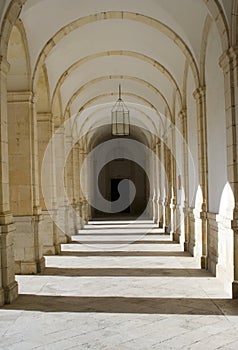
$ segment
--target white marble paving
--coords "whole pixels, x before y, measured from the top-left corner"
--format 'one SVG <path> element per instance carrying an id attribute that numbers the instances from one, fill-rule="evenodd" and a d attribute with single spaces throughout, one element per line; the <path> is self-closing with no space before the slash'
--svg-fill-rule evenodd
<path id="1" fill-rule="evenodd" d="M 105 231 L 109 223 L 105 222 L 95 223 L 91 222 L 83 233 L 85 240 L 95 238 L 102 240 L 94 247 L 86 244 L 74 243 L 62 245 L 62 256 L 46 256 L 46 269 L 42 275 L 18 276 L 20 296 L 13 304 L 0 308 L 0 349 L 8 350 L 47 349 L 93 349 L 97 350 L 104 349 L 112 350 L 143 349 L 221 349 L 230 350 L 238 348 L 238 302 L 230 299 L 217 279 L 207 272 L 200 270 L 194 258 L 182 252 L 179 244 L 172 243 L 169 237 L 155 229 L 141 241 L 118 248 L 118 231 L 106 232 L 111 238 L 111 243 L 105 247 Z M 135 225 L 138 229 L 143 230 L 154 225 L 145 221 Z M 129 237 L 135 228 L 119 227 L 125 231 L 123 235 Z M 122 222 L 109 224 L 115 228 Z M 77 242 L 78 235 L 73 239 Z"/>

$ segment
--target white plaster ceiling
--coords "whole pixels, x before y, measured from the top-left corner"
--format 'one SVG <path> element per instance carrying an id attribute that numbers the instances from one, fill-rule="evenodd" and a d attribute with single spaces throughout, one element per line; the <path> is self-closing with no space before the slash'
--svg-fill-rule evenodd
<path id="1" fill-rule="evenodd" d="M 89 82 L 101 77 L 119 75 L 128 76 L 148 82 L 156 88 L 161 91 L 162 94 L 167 97 L 169 103 L 172 103 L 173 90 L 173 86 L 168 78 L 160 71 L 150 64 L 133 57 L 127 57 L 121 55 L 115 56 L 106 56 L 98 58 L 92 62 L 90 61 L 85 63 L 74 71 L 64 82 L 61 87 L 62 105 L 64 111 L 66 105 L 73 94 L 76 93 L 79 88 L 84 86 Z M 88 88 L 90 89 L 92 85 L 88 84 Z M 118 86 L 114 85 L 114 89 Z"/>
<path id="2" fill-rule="evenodd" d="M 86 25 L 72 32 L 61 40 L 60 44 L 52 49 L 46 60 L 49 77 L 51 92 L 62 73 L 75 62 L 83 57 L 95 54 L 102 51 L 119 50 L 124 50 L 138 52 L 150 57 L 164 65 L 181 85 L 183 78 L 183 70 L 185 59 L 184 55 L 179 48 L 173 41 L 168 39 L 164 34 L 153 28 L 141 23 L 125 20 L 109 20 L 105 21 L 95 22 Z"/>
<path id="3" fill-rule="evenodd" d="M 88 82 L 94 82 L 81 91 L 80 95 L 75 99 L 70 109 L 73 114 L 92 99 L 92 104 L 112 101 L 111 93 L 116 93 L 119 81 L 122 83 L 124 91 L 128 93 L 124 98 L 130 102 L 149 103 L 155 106 L 162 113 L 165 108 L 165 104 L 160 95 L 156 93 L 140 82 L 128 78 L 128 77 L 140 79 L 151 84 L 162 93 L 172 109 L 172 102 L 175 89 L 174 83 L 147 61 L 126 55 L 96 56 L 104 52 L 123 50 L 146 56 L 160 63 L 171 75 L 182 92 L 183 86 L 183 79 L 186 57 L 190 52 L 195 63 L 199 68 L 202 35 L 206 18 L 209 13 L 205 0 L 71 0 L 27 0 L 22 9 L 21 18 L 26 32 L 31 63 L 31 70 L 34 72 L 38 58 L 47 43 L 52 42 L 52 47 L 48 50 L 45 60 L 49 83 L 51 98 L 60 78 L 73 64 L 88 57 L 89 59 L 68 75 L 60 89 L 61 97 L 64 109 L 74 93 Z M 110 18 L 110 14 L 116 11 L 135 14 L 133 19 L 125 18 Z M 60 40 L 51 41 L 57 33 L 67 25 L 67 35 L 62 33 Z M 231 6 L 231 0 L 219 0 L 228 14 Z M 96 80 L 111 75 L 121 75 L 123 79 L 112 79 Z M 5 9 L 10 0 L 0 0 L 1 7 Z M 80 26 L 69 26 L 75 21 L 81 19 Z M 162 23 L 156 29 L 155 24 L 150 18 Z M 145 16 L 143 22 L 138 20 L 137 14 Z M 169 28 L 171 39 L 165 33 Z M 173 37 L 172 32 L 176 33 L 180 39 Z M 90 59 L 90 55 L 94 55 L 94 59 Z M 99 17 L 94 16 L 101 13 Z M 84 17 L 85 22 L 81 23 Z M 179 46 L 183 46 L 183 51 Z"/>
<path id="4" fill-rule="evenodd" d="M 110 11 L 120 11 L 136 13 L 140 13 L 158 20 L 165 24 L 183 38 L 187 45 L 197 54 L 200 48 L 199 44 L 201 36 L 204 19 L 206 17 L 207 9 L 203 1 L 193 0 L 127 0 L 86 0 L 28 0 L 24 6 L 21 17 L 29 35 L 29 41 L 31 49 L 32 64 L 34 65 L 37 57 L 45 44 L 56 32 L 66 25 L 80 18 L 98 13 Z"/>
<path id="5" fill-rule="evenodd" d="M 117 96 L 117 88 L 120 82 L 120 79 L 112 79 L 104 81 L 100 81 L 94 84 L 87 89 L 82 91 L 75 100 L 72 106 L 73 109 L 74 105 L 77 112 L 86 104 L 96 96 L 103 94 L 108 94 L 115 93 Z M 144 86 L 138 82 L 125 79 L 125 82 L 123 79 L 123 91 L 124 91 L 123 96 L 125 96 L 124 100 L 127 101 L 128 99 L 127 95 L 133 94 L 138 96 L 142 99 L 148 101 L 152 105 L 156 107 L 158 111 L 163 112 L 164 110 L 164 103 L 160 96 L 154 92 L 150 90 L 147 86 Z M 115 96 L 111 99 L 114 104 L 118 97 Z M 125 92 L 124 90 L 125 85 Z"/>

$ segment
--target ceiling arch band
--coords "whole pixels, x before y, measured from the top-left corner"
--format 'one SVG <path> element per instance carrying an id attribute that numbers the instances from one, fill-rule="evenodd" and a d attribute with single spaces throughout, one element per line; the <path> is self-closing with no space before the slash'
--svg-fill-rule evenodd
<path id="1" fill-rule="evenodd" d="M 150 64 L 157 69 L 162 73 L 170 80 L 174 87 L 177 92 L 178 90 L 181 106 L 182 104 L 182 96 L 177 82 L 170 72 L 161 64 L 157 61 L 143 54 L 137 52 L 129 51 L 125 51 L 120 50 L 116 51 L 108 51 L 95 54 L 85 57 L 80 60 L 76 62 L 70 67 L 69 67 L 67 71 L 63 73 L 58 81 L 53 93 L 52 97 L 52 101 L 51 104 L 53 105 L 55 97 L 57 94 L 61 86 L 73 71 L 80 67 L 84 63 L 97 58 L 101 57 L 121 55 L 131 57 L 137 58 L 146 62 Z"/>
<path id="2" fill-rule="evenodd" d="M 64 114 L 68 110 L 69 110 L 71 105 L 74 101 L 79 95 L 82 91 L 88 88 L 92 85 L 98 82 L 106 80 L 115 79 L 125 79 L 135 81 L 147 87 L 153 91 L 157 94 L 160 95 L 164 103 L 167 107 L 169 111 L 170 117 L 172 118 L 171 108 L 170 110 L 169 104 L 165 97 L 158 89 L 148 82 L 139 78 L 130 76 L 112 75 L 108 75 L 110 76 L 106 76 L 98 78 L 97 78 L 88 82 L 79 88 L 72 96 L 68 102 L 66 106 Z"/>
<path id="3" fill-rule="evenodd" d="M 130 12 L 116 11 L 106 11 L 108 12 L 99 13 L 81 18 L 67 25 L 58 31 L 46 44 L 39 55 L 34 69 L 33 78 L 33 90 L 35 86 L 35 82 L 39 68 L 44 62 L 51 51 L 63 38 L 73 31 L 86 24 L 87 24 L 102 20 L 115 19 L 125 19 L 140 22 L 156 29 L 161 32 L 174 42 L 180 49 L 184 54 L 191 66 L 196 84 L 197 87 L 200 86 L 199 75 L 199 71 L 196 62 L 190 49 L 185 43 L 174 31 L 164 24 L 159 21 L 147 16 L 140 14 Z"/>

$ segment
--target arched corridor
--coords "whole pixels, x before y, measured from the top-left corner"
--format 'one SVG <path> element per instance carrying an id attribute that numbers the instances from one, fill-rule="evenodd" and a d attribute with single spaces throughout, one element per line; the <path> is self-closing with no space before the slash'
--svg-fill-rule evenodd
<path id="1" fill-rule="evenodd" d="M 0 314 L 17 317 L 20 309 L 25 320 L 30 310 L 34 320 L 39 310 L 49 323 L 54 319 L 45 312 L 76 312 L 77 323 L 85 312 L 91 327 L 90 310 L 99 322 L 110 322 L 99 313 L 110 314 L 117 333 L 123 332 L 121 313 L 128 311 L 128 326 L 131 332 L 136 323 L 131 314 L 150 315 L 160 331 L 166 313 L 165 324 L 171 319 L 175 343 L 160 333 L 145 345 L 135 333 L 121 348 L 157 348 L 165 339 L 164 348 L 178 348 L 186 322 L 194 322 L 189 315 L 202 316 L 202 322 L 209 324 L 210 316 L 221 316 L 236 326 L 238 289 L 238 176 L 237 151 L 238 99 L 238 4 L 237 0 L 101 0 L 0 0 L 0 306 Z M 117 348 L 123 339 L 91 343 L 88 337 L 79 341 L 82 347 Z M 28 348 L 51 346 L 48 337 L 40 344 L 23 337 L 16 346 Z M 229 332 L 224 338 L 224 348 L 231 336 L 230 348 L 237 348 L 237 340 Z M 150 317 L 147 322 L 141 315 L 138 319 L 140 328 L 150 329 Z M 203 347 L 203 337 L 199 338 L 199 321 L 196 317 L 198 346 Z M 7 339 L 3 344 L 6 349 L 19 342 L 14 338 L 12 343 Z M 190 334 L 184 348 L 195 345 Z M 185 315 L 181 324 L 176 322 L 176 315 Z M 10 323 L 9 334 L 15 334 L 14 325 Z M 209 338 L 214 333 L 209 327 L 206 334 Z M 218 348 L 219 340 L 210 347 Z M 71 348 L 67 342 L 61 348 Z M 61 326 L 56 322 L 57 333 Z M 4 324 L 3 334 L 8 330 Z"/>

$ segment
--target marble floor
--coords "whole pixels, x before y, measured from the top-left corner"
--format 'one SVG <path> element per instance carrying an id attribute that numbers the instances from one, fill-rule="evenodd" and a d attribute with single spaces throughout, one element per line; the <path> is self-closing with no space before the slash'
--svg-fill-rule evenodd
<path id="1" fill-rule="evenodd" d="M 35 349 L 96 349 L 120 350 L 133 349 L 209 349 L 238 349 L 238 301 L 229 299 L 218 280 L 208 272 L 199 269 L 194 258 L 187 253 L 182 252 L 180 245 L 173 242 L 149 221 L 131 222 L 102 222 L 91 222 L 73 238 L 71 243 L 62 245 L 62 253 L 58 256 L 46 256 L 46 270 L 41 275 L 17 276 L 21 296 L 12 304 L 0 308 L 0 349 L 22 350 Z"/>

